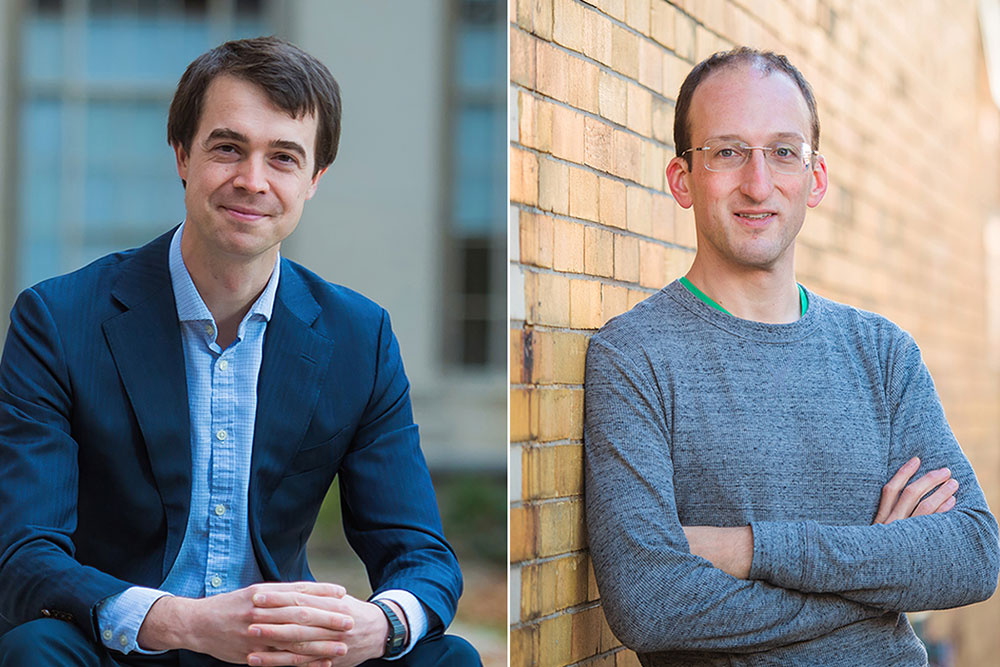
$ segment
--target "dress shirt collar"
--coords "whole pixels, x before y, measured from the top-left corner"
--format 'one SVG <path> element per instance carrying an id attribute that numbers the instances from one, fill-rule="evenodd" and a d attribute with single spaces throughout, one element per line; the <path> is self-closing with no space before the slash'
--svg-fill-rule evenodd
<path id="1" fill-rule="evenodd" d="M 180 224 L 172 238 L 169 251 L 169 268 L 179 321 L 210 321 L 214 323 L 214 318 L 195 286 L 183 259 L 181 251 L 181 240 L 184 224 Z M 268 322 L 272 313 L 280 272 L 280 254 L 279 254 L 267 285 L 243 320 L 244 323 L 256 314 Z"/>

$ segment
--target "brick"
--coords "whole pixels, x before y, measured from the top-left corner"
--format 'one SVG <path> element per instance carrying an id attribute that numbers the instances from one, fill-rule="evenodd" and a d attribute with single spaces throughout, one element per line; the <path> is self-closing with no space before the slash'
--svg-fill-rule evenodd
<path id="1" fill-rule="evenodd" d="M 579 550 L 585 547 L 585 541 L 583 523 L 583 505 L 582 498 L 568 501 L 546 502 L 538 505 L 538 536 L 539 540 L 538 557 L 547 557 Z"/>
<path id="2" fill-rule="evenodd" d="M 674 19 L 675 30 L 674 39 L 674 52 L 681 58 L 693 64 L 695 55 L 695 29 L 696 25 L 693 19 L 687 16 L 677 13 Z"/>
<path id="3" fill-rule="evenodd" d="M 557 43 L 567 48 L 580 53 L 584 52 L 584 8 L 574 0 L 553 0 L 553 21 L 552 40 Z"/>
<path id="4" fill-rule="evenodd" d="M 537 204 L 539 208 L 564 215 L 568 214 L 569 190 L 569 178 L 567 165 L 549 159 L 541 158 L 538 165 L 538 200 Z"/>
<path id="5" fill-rule="evenodd" d="M 635 182 L 639 181 L 639 173 L 641 141 L 638 137 L 625 131 L 615 130 L 612 134 L 612 173 L 624 179 Z"/>
<path id="6" fill-rule="evenodd" d="M 584 272 L 589 275 L 607 277 L 614 276 L 614 234 L 607 230 L 588 226 L 585 230 L 585 245 Z M 595 176 L 593 185 L 595 193 L 594 201 L 596 206 L 596 197 L 597 181 Z"/>
<path id="7" fill-rule="evenodd" d="M 677 9 L 665 2 L 655 2 L 651 4 L 650 29 L 650 36 L 660 44 L 669 49 L 674 49 L 676 44 L 676 37 L 675 18 Z"/>
<path id="8" fill-rule="evenodd" d="M 612 66 L 616 71 L 632 79 L 638 78 L 638 45 L 639 37 L 633 33 L 617 26 L 611 28 Z"/>
<path id="9" fill-rule="evenodd" d="M 687 273 L 694 258 L 694 253 L 688 250 L 677 248 L 666 248 L 666 276 L 664 280 L 664 285 Z"/>
<path id="10" fill-rule="evenodd" d="M 544 331 L 535 331 L 532 335 L 533 356 L 531 382 L 541 385 L 548 384 L 569 384 L 582 385 L 584 380 L 586 351 L 589 343 L 589 338 L 586 334 L 570 332 Z"/>
<path id="11" fill-rule="evenodd" d="M 661 245 L 640 240 L 639 245 L 640 260 L 639 265 L 639 282 L 641 286 L 656 289 L 662 288 L 667 282 L 667 262 L 666 249 Z"/>
<path id="12" fill-rule="evenodd" d="M 582 389 L 565 389 L 541 388 L 537 390 L 539 403 L 539 433 L 537 439 L 541 442 L 570 439 L 579 441 L 582 437 L 582 417 L 583 395 Z"/>
<path id="13" fill-rule="evenodd" d="M 612 73 L 601 72 L 599 77 L 598 90 L 598 105 L 600 115 L 609 120 L 620 125 L 625 125 L 627 121 L 627 84 L 623 79 Z"/>
<path id="14" fill-rule="evenodd" d="M 697 25 L 695 31 L 695 61 L 698 62 L 707 58 L 717 51 L 722 50 L 721 46 L 717 42 L 716 36 L 701 25 Z"/>
<path id="15" fill-rule="evenodd" d="M 674 211 L 674 238 L 676 243 L 687 248 L 696 248 L 697 242 L 696 230 L 692 208 L 684 208 L 675 204 Z"/>
<path id="16" fill-rule="evenodd" d="M 677 95 L 684 80 L 692 68 L 691 64 L 683 59 L 668 52 L 664 54 L 663 72 L 664 82 L 664 93 L 666 97 L 675 100 Z"/>
<path id="17" fill-rule="evenodd" d="M 536 79 L 538 92 L 556 100 L 563 102 L 568 101 L 568 78 L 569 57 L 566 52 L 546 42 L 536 40 Z"/>
<path id="18" fill-rule="evenodd" d="M 539 649 L 538 644 L 538 627 L 533 625 L 528 625 L 510 630 L 510 665 L 533 665 L 538 664 Z"/>
<path id="19" fill-rule="evenodd" d="M 628 229 L 633 232 L 650 237 L 652 229 L 652 197 L 649 191 L 639 187 L 629 186 L 627 190 L 627 198 L 626 203 L 627 211 L 626 216 Z"/>
<path id="20" fill-rule="evenodd" d="M 673 199 L 665 195 L 657 194 L 652 194 L 651 219 L 651 234 L 654 239 L 666 242 L 676 242 L 674 227 L 675 212 L 678 208 Z"/>
<path id="21" fill-rule="evenodd" d="M 553 155 L 562 159 L 582 165 L 586 161 L 585 144 L 584 115 L 561 105 L 547 105 L 551 112 L 551 151 Z"/>
<path id="22" fill-rule="evenodd" d="M 569 664 L 571 656 L 572 619 L 570 615 L 560 615 L 539 622 L 537 626 L 540 651 L 537 662 L 533 663 L 539 667 L 558 667 Z"/>
<path id="23" fill-rule="evenodd" d="M 639 60 L 638 83 L 655 92 L 661 92 L 663 85 L 663 61 L 661 48 L 649 40 L 639 40 Z"/>
<path id="24" fill-rule="evenodd" d="M 605 123 L 587 116 L 584 120 L 584 134 L 585 160 L 586 164 L 599 171 L 610 172 L 612 167 L 612 141 L 613 131 L 611 127 Z"/>
<path id="25" fill-rule="evenodd" d="M 541 499 L 572 495 L 583 495 L 583 460 L 582 446 L 577 444 L 552 446 L 524 447 L 522 454 L 523 475 L 522 480 L 522 492 L 525 498 Z"/>
<path id="26" fill-rule="evenodd" d="M 570 197 L 569 213 L 573 217 L 593 221 L 598 221 L 598 177 L 596 173 L 585 169 L 571 168 L 569 173 L 570 179 L 569 191 Z"/>
<path id="27" fill-rule="evenodd" d="M 533 32 L 544 40 L 551 40 L 553 36 L 553 0 L 532 0 L 533 10 Z"/>
<path id="28" fill-rule="evenodd" d="M 650 292 L 648 292 L 636 289 L 629 289 L 628 294 L 628 308 L 630 309 L 650 296 Z"/>
<path id="29" fill-rule="evenodd" d="M 538 395 L 533 389 L 510 389 L 510 422 L 511 440 L 515 442 L 532 440 L 538 432 Z"/>
<path id="30" fill-rule="evenodd" d="M 582 225 L 567 220 L 555 219 L 553 223 L 554 237 L 554 244 L 553 267 L 556 271 L 578 273 L 584 273 L 584 229 Z"/>
<path id="31" fill-rule="evenodd" d="M 572 660 L 580 660 L 584 657 L 597 654 L 601 649 L 601 620 L 604 614 L 599 607 L 595 607 L 577 612 L 572 615 L 571 656 Z"/>
<path id="32" fill-rule="evenodd" d="M 652 137 L 661 144 L 673 146 L 673 132 L 674 110 L 673 105 L 665 101 L 653 97 L 652 104 Z"/>
<path id="33" fill-rule="evenodd" d="M 640 184 L 652 190 L 663 191 L 668 188 L 665 175 L 665 166 L 669 159 L 667 152 L 660 146 L 648 141 L 643 141 L 640 150 Z"/>
<path id="34" fill-rule="evenodd" d="M 599 221 L 605 225 L 625 229 L 627 224 L 626 215 L 626 185 L 620 182 L 609 178 L 601 177 L 599 181 Z"/>
<path id="35" fill-rule="evenodd" d="M 602 287 L 602 311 L 601 318 L 604 323 L 628 310 L 628 289 L 624 287 L 615 285 L 604 284 Z"/>
<path id="36" fill-rule="evenodd" d="M 597 66 L 580 58 L 571 58 L 569 73 L 570 78 L 569 103 L 573 106 L 591 113 L 599 113 L 599 70 Z"/>
<path id="37" fill-rule="evenodd" d="M 626 0 L 625 7 L 625 22 L 638 32 L 648 36 L 650 33 L 651 5 L 650 0 Z"/>
<path id="38" fill-rule="evenodd" d="M 616 235 L 614 239 L 614 279 L 629 282 L 637 282 L 639 274 L 639 240 L 635 237 L 620 235 Z"/>
<path id="39" fill-rule="evenodd" d="M 537 158 L 529 152 L 512 147 L 509 152 L 510 188 L 511 201 L 525 204 L 531 206 L 536 205 L 538 200 L 538 165 Z"/>
<path id="40" fill-rule="evenodd" d="M 625 0 L 598 0 L 598 5 L 605 13 L 620 21 L 625 21 Z"/>
<path id="41" fill-rule="evenodd" d="M 521 597 L 522 601 L 522 617 L 528 616 L 533 617 L 548 615 L 554 612 L 590 601 L 588 586 L 588 568 L 589 558 L 582 554 L 571 554 L 557 559 L 526 566 L 530 571 L 531 582 L 527 583 L 522 575 Z"/>
<path id="42" fill-rule="evenodd" d="M 615 662 L 614 667 L 641 667 L 641 664 L 637 656 L 637 654 L 630 650 L 626 649 L 615 653 Z"/>
<path id="43" fill-rule="evenodd" d="M 600 285 L 599 281 L 572 279 L 570 285 L 570 327 L 577 329 L 598 329 L 603 323 L 601 319 L 601 296 Z"/>
<path id="44" fill-rule="evenodd" d="M 551 326 L 568 327 L 569 323 L 570 306 L 569 279 L 562 276 L 547 274 L 537 274 L 535 278 L 536 284 L 536 296 L 530 301 L 529 314 L 529 320 L 534 324 L 543 324 Z"/>
<path id="45" fill-rule="evenodd" d="M 611 66 L 611 31 L 612 23 L 603 15 L 595 11 L 586 10 L 584 18 L 584 53 L 589 57 L 605 65 Z"/>
<path id="46" fill-rule="evenodd" d="M 510 357 L 509 382 L 512 384 L 520 384 L 529 381 L 530 378 L 526 375 L 523 361 L 524 355 L 524 337 L 522 328 L 514 328 L 509 331 L 509 353 Z M 523 294 L 511 294 L 512 299 L 519 298 L 523 298 Z"/>
<path id="47" fill-rule="evenodd" d="M 646 136 L 650 136 L 652 132 L 652 96 L 646 89 L 634 84 L 629 84 L 626 89 L 627 93 L 627 126 L 636 133 Z"/>
<path id="48" fill-rule="evenodd" d="M 535 54 L 534 39 L 525 32 L 512 27 L 510 31 L 510 78 L 512 82 L 533 90 L 535 86 L 536 59 Z"/>
<path id="49" fill-rule="evenodd" d="M 536 507 L 529 505 L 510 508 L 510 551 L 512 563 L 528 559 L 537 555 L 538 525 L 538 513 Z"/>
<path id="50" fill-rule="evenodd" d="M 518 136 L 513 138 L 523 146 L 540 150 L 537 139 L 538 135 L 536 123 L 536 108 L 535 99 L 531 94 L 521 91 L 517 93 L 518 116 Z"/>

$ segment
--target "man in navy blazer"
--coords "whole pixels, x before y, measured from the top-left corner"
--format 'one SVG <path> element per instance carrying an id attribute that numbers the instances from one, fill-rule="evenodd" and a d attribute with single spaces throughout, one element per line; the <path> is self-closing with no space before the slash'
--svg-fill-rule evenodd
<path id="1" fill-rule="evenodd" d="M 340 119 L 339 89 L 324 65 L 285 41 L 261 38 L 226 43 L 195 60 L 181 79 L 171 109 L 167 132 L 185 188 L 186 222 L 143 247 L 115 254 L 24 291 L 16 301 L 0 368 L 0 667 L 27 665 L 351 665 L 399 658 L 401 665 L 478 664 L 476 651 L 461 639 L 444 635 L 461 591 L 461 575 L 453 552 L 443 537 L 435 496 L 420 449 L 399 350 L 385 310 L 351 290 L 331 284 L 277 254 L 336 153 Z M 354 598 L 336 583 L 312 583 L 304 548 L 333 476 L 338 475 L 346 536 L 367 567 L 374 593 L 370 602 Z"/>

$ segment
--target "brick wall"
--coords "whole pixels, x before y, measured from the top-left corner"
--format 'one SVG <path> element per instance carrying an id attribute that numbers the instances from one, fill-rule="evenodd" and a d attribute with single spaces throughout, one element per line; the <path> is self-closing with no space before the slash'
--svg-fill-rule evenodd
<path id="1" fill-rule="evenodd" d="M 596 328 L 686 271 L 694 255 L 693 216 L 673 203 L 662 174 L 672 155 L 673 99 L 692 64 L 718 50 L 743 43 L 787 54 L 813 84 L 818 100 L 831 187 L 821 207 L 809 212 L 798 245 L 798 279 L 820 294 L 887 315 L 915 335 L 933 374 L 954 430 L 977 471 L 993 510 L 1000 510 L 1000 406 L 995 323 L 999 296 L 988 297 L 984 228 L 998 206 L 1000 120 L 989 95 L 975 1 L 943 2 L 896 0 L 510 0 L 511 391 L 511 665 L 637 665 L 637 659 L 613 638 L 604 620 L 587 553 L 582 504 L 582 385 L 587 338 Z M 996 600 L 960 610 L 930 615 L 926 636 L 953 644 L 957 665 L 989 664 L 1000 651 L 1000 603 Z"/>

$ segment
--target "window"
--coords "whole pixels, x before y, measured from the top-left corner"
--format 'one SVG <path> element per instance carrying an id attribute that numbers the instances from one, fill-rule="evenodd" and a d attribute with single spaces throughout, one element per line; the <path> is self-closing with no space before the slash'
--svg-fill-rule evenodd
<path id="1" fill-rule="evenodd" d="M 16 291 L 53 275 L 70 271 L 106 253 L 142 244 L 184 218 L 183 198 L 172 151 L 165 141 L 167 110 L 179 77 L 191 60 L 224 40 L 268 33 L 264 0 L 30 0 L 23 13 L 19 79 L 22 87 L 18 105 L 17 163 L 11 173 L 18 174 L 15 239 Z"/>
<path id="2" fill-rule="evenodd" d="M 503 23 L 506 3 L 501 0 L 455 0 L 454 19 L 457 23 L 452 50 L 450 116 L 451 165 L 447 243 L 449 271 L 447 279 L 445 357 L 453 364 L 476 367 L 503 367 L 506 359 L 506 242 L 504 213 L 506 209 L 506 39 Z"/>

